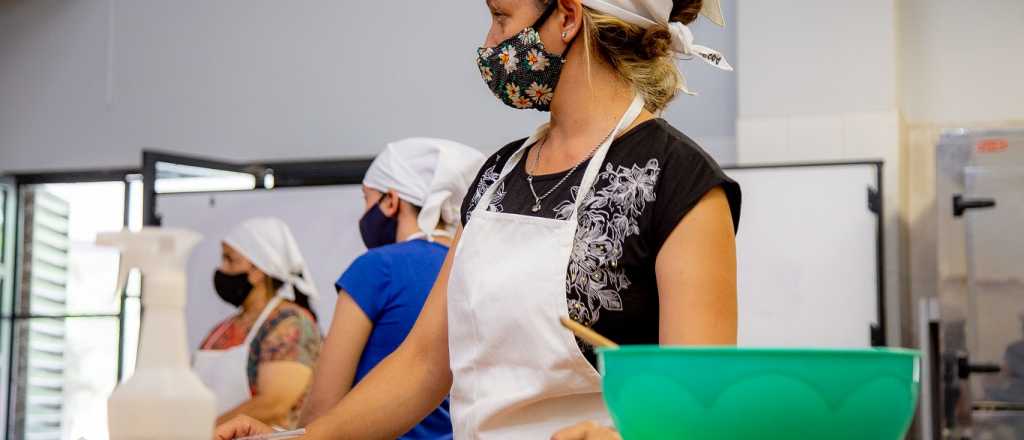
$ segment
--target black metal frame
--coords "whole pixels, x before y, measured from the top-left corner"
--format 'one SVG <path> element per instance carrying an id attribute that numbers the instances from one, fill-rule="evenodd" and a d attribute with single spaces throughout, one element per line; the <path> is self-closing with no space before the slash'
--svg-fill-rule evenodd
<path id="1" fill-rule="evenodd" d="M 11 434 L 11 417 L 13 405 L 13 392 L 12 387 L 14 376 L 14 348 L 15 320 L 0 316 L 0 321 L 9 321 L 2 324 L 11 326 L 7 341 L 9 350 L 6 361 L 8 370 L 5 378 L 7 382 L 5 399 L 5 410 L 3 432 L 5 439 Z M 20 233 L 20 222 L 17 215 L 14 219 L 5 218 L 5 222 L 13 221 L 12 225 L 8 230 L 13 232 L 10 238 L 13 251 L 10 256 L 12 269 L 10 273 L 12 279 L 8 280 L 11 284 L 10 313 L 15 315 L 14 301 L 19 278 L 18 263 L 18 256 L 20 241 L 18 237 Z M 17 180 L 12 177 L 4 179 L 13 189 L 12 200 L 5 202 L 14 204 L 16 210 L 19 203 L 19 192 Z M 0 209 L 6 210 L 8 206 L 0 206 Z M 0 254 L 5 250 L 0 248 Z M 5 223 L 4 228 L 9 228 Z M 4 300 L 1 295 L 0 300 Z"/>
<path id="2" fill-rule="evenodd" d="M 17 186 L 43 184 L 78 183 L 124 181 L 128 175 L 139 174 L 140 170 L 129 168 L 111 168 L 107 169 L 87 170 L 74 170 L 51 172 L 37 172 L 17 173 L 10 175 L 15 179 Z"/>
<path id="3" fill-rule="evenodd" d="M 886 295 L 885 251 L 884 179 L 884 161 L 880 159 L 875 160 L 811 162 L 775 163 L 722 166 L 723 170 L 730 170 L 788 168 L 851 166 L 861 165 L 874 166 L 876 170 L 876 187 L 874 192 L 869 191 L 869 200 L 868 207 L 877 217 L 876 245 L 877 287 L 877 310 L 879 322 L 877 329 L 871 329 L 871 336 L 872 346 L 887 346 L 887 318 Z"/>
<path id="4" fill-rule="evenodd" d="M 143 224 L 147 226 L 156 226 L 160 224 L 157 208 L 155 185 L 157 162 L 171 163 L 220 170 L 249 173 L 259 177 L 268 170 L 272 170 L 275 182 L 274 188 L 303 187 L 315 186 L 360 184 L 372 160 L 367 158 L 345 159 L 253 162 L 247 163 L 234 163 L 205 158 L 147 150 L 143 150 Z M 257 178 L 257 189 L 262 188 L 262 179 Z M 208 194 L 226 191 L 207 191 Z"/>
<path id="5" fill-rule="evenodd" d="M 9 320 L 11 327 L 8 342 L 10 350 L 8 354 L 7 395 L 2 397 L 6 400 L 7 415 L 4 430 L 5 437 L 11 434 L 14 390 L 12 386 L 15 378 L 15 327 L 18 322 L 36 319 L 118 319 L 118 348 L 116 377 L 118 382 L 122 379 L 124 350 L 125 295 L 122 291 L 119 309 L 116 314 L 72 314 L 50 315 L 23 314 L 18 312 L 17 303 L 18 297 L 17 290 L 21 283 L 21 258 L 22 244 L 20 238 L 23 227 L 19 213 L 14 229 L 13 245 L 14 249 L 14 257 L 11 263 L 14 270 L 14 293 L 9 300 L 10 316 L 0 316 L 1 320 Z M 125 182 L 125 213 L 124 224 L 127 225 L 130 196 L 128 176 L 140 174 L 138 170 L 125 168 L 109 169 L 19 173 L 8 176 L 13 179 L 14 193 L 14 203 L 20 211 L 22 188 L 27 185 L 73 183 L 108 182 Z"/>
<path id="6" fill-rule="evenodd" d="M 159 226 L 160 222 L 156 208 L 156 194 L 155 183 L 157 176 L 156 163 L 165 162 L 226 171 L 245 172 L 243 165 L 230 163 L 195 157 L 178 155 L 158 151 L 144 150 L 142 154 L 143 198 L 143 226 Z"/>

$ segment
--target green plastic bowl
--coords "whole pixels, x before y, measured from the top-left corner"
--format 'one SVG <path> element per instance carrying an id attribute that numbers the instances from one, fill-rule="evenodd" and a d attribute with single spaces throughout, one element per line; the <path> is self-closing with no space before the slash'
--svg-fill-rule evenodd
<path id="1" fill-rule="evenodd" d="M 911 350 L 895 349 L 840 350 L 704 348 L 630 346 L 619 349 L 599 349 L 604 397 L 616 425 L 625 440 L 670 439 L 700 440 L 705 439 L 767 439 L 894 440 L 903 438 L 911 422 L 919 392 L 919 353 Z"/>

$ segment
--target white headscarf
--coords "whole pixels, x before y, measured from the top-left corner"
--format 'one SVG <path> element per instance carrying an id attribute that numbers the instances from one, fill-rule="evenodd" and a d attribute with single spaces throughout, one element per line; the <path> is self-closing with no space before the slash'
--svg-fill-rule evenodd
<path id="1" fill-rule="evenodd" d="M 734 70 L 720 52 L 705 46 L 695 44 L 692 31 L 686 24 L 679 22 L 670 22 L 673 0 L 582 0 L 582 4 L 602 13 L 616 17 L 645 29 L 658 25 L 666 26 L 672 35 L 672 45 L 673 51 L 682 56 L 694 56 L 717 68 L 728 71 Z M 725 23 L 721 10 L 720 0 L 704 0 L 701 14 L 716 24 L 724 27 Z M 693 95 L 687 88 L 684 81 L 680 86 L 681 91 Z"/>
<path id="2" fill-rule="evenodd" d="M 264 217 L 246 220 L 225 237 L 222 241 L 244 256 L 261 271 L 267 275 L 283 282 L 282 286 L 276 294 L 287 300 L 295 301 L 295 288 L 309 297 L 310 301 L 317 299 L 319 295 L 307 265 L 287 224 L 278 218 Z"/>
<path id="3" fill-rule="evenodd" d="M 392 189 L 399 193 L 400 198 L 421 208 L 417 221 L 420 230 L 430 238 L 437 235 L 437 226 L 440 220 L 449 225 L 447 233 L 452 233 L 459 222 L 461 202 L 485 158 L 479 151 L 454 141 L 429 138 L 410 138 L 388 144 L 383 152 L 377 156 L 366 173 L 363 184 L 368 187 L 384 193 Z"/>

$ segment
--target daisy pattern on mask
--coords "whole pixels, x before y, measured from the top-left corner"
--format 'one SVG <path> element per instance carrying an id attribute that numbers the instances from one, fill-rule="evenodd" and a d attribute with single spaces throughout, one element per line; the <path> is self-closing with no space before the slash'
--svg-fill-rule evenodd
<path id="1" fill-rule="evenodd" d="M 508 97 L 510 101 L 514 101 L 517 96 L 518 98 L 521 94 L 521 88 L 516 84 L 511 82 L 506 84 L 505 90 Z"/>
<path id="2" fill-rule="evenodd" d="M 553 92 L 551 87 L 533 82 L 526 93 L 534 102 L 545 105 L 550 103 L 553 97 Z"/>
<path id="3" fill-rule="evenodd" d="M 520 109 L 525 109 L 533 107 L 533 102 L 528 98 L 524 96 L 520 95 L 515 95 L 517 96 L 512 97 L 512 104 L 516 107 Z"/>
<path id="4" fill-rule="evenodd" d="M 532 71 L 542 71 L 546 70 L 550 66 L 550 62 L 547 56 L 543 53 L 536 49 L 532 49 L 527 55 L 527 61 Z"/>
<path id="5" fill-rule="evenodd" d="M 489 82 L 493 80 L 493 73 L 489 67 L 481 67 L 480 70 L 484 81 Z"/>
<path id="6" fill-rule="evenodd" d="M 531 45 L 536 43 L 540 41 L 539 33 L 535 29 L 531 28 L 525 28 L 518 36 L 519 41 L 526 45 Z"/>
<path id="7" fill-rule="evenodd" d="M 499 59 L 508 74 L 517 70 L 519 60 L 517 51 L 514 46 L 509 45 L 504 47 L 499 55 Z"/>

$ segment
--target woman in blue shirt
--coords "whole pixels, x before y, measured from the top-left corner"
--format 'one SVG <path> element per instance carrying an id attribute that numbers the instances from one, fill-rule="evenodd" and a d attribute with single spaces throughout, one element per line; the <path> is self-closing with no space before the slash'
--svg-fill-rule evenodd
<path id="1" fill-rule="evenodd" d="M 443 264 L 454 229 L 458 225 L 460 204 L 484 158 L 477 150 L 453 142 L 437 139 L 413 138 L 390 144 L 375 160 L 367 172 L 363 184 L 365 213 L 359 224 L 363 240 L 369 250 L 353 262 L 336 283 L 339 295 L 330 329 L 324 342 L 311 392 L 300 424 L 306 425 L 325 413 L 344 397 L 370 370 L 399 346 L 412 328 Z M 401 439 L 451 439 L 452 431 L 446 399 Z"/>

